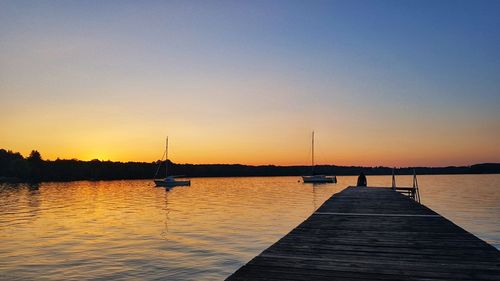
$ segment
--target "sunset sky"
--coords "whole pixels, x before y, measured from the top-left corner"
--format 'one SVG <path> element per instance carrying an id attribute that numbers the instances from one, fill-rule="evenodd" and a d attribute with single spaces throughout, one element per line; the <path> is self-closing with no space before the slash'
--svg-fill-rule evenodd
<path id="1" fill-rule="evenodd" d="M 170 160 L 179 163 L 228 163 L 289 165 L 310 163 L 310 131 L 316 131 L 316 158 L 318 163 L 343 165 L 394 166 L 423 165 L 431 166 L 460 165 L 487 162 L 500 162 L 500 1 L 152 1 L 2 1 L 0 7 L 0 148 L 18 151 L 26 155 L 33 149 L 39 150 L 45 159 L 68 158 L 132 161 L 152 161 L 161 158 L 166 135 L 170 137 Z"/>

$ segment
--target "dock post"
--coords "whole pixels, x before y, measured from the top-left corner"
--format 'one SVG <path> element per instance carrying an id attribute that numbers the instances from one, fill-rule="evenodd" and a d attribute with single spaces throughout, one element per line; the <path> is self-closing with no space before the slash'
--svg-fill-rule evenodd
<path id="1" fill-rule="evenodd" d="M 392 189 L 395 190 L 396 188 L 395 172 L 395 168 L 393 166 L 392 173 Z"/>

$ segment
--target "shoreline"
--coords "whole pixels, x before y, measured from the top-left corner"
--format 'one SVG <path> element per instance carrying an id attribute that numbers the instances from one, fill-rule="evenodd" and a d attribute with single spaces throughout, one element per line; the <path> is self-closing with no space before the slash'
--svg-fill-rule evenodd
<path id="1" fill-rule="evenodd" d="M 288 166 L 266 165 L 220 164 L 178 164 L 171 161 L 139 162 L 119 162 L 94 160 L 86 161 L 71 159 L 44 160 L 38 151 L 33 151 L 28 157 L 24 157 L 19 153 L 0 149 L 0 182 L 24 182 L 71 181 L 86 180 L 90 181 L 163 178 L 168 165 L 168 176 L 179 175 L 190 178 L 205 177 L 257 177 L 280 176 L 301 176 L 315 174 L 321 175 L 354 176 L 361 174 L 370 175 L 410 175 L 414 173 L 418 175 L 451 174 L 500 174 L 500 163 L 483 163 L 466 166 L 424 167 L 392 167 L 376 166 L 370 167 L 354 166 L 320 165 L 306 165 Z"/>

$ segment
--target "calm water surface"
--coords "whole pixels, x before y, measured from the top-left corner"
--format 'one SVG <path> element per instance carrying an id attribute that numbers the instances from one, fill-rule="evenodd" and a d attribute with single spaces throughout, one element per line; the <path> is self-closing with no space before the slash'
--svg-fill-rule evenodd
<path id="1" fill-rule="evenodd" d="M 39 185 L 14 185 L 0 184 L 0 280 L 66 280 L 70 279 L 89 280 L 157 280 L 221 280 L 287 233 L 306 218 L 330 196 L 356 181 L 356 177 L 338 177 L 339 183 L 314 187 L 297 182 L 300 177 L 270 177 L 266 178 L 193 178 L 191 187 L 179 187 L 169 191 L 155 187 L 148 180 L 56 183 L 43 183 Z M 500 194 L 500 175 L 455 175 L 451 176 L 420 176 L 421 202 L 500 249 Z M 391 182 L 390 176 L 370 176 L 368 185 L 389 186 Z M 410 185 L 412 177 L 400 176 L 397 183 Z"/>

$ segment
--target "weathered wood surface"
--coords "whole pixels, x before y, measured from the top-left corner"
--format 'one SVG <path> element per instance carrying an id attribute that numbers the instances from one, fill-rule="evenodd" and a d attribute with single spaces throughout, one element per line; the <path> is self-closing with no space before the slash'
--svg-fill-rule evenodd
<path id="1" fill-rule="evenodd" d="M 497 249 L 464 230 L 428 208 L 389 188 L 369 188 L 348 187 L 325 202 L 314 214 L 284 237 L 238 270 L 226 280 L 238 280 L 500 280 L 500 253 Z"/>

